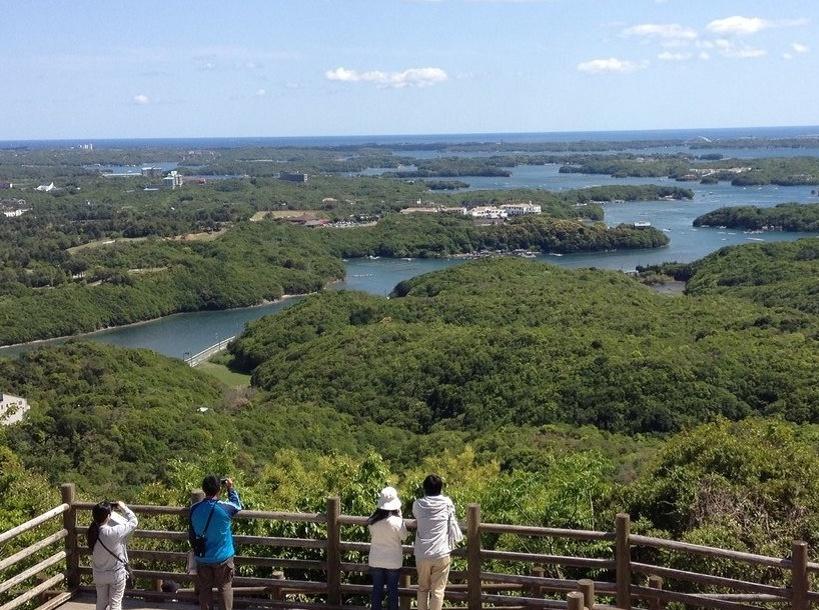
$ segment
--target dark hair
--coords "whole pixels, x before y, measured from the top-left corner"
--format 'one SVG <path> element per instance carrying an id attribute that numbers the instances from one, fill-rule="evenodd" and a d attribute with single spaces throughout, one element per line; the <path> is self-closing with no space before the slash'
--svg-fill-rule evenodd
<path id="1" fill-rule="evenodd" d="M 210 475 L 205 476 L 202 482 L 202 488 L 207 497 L 211 497 L 217 495 L 221 488 L 220 478 L 212 474 L 208 474 Z"/>
<path id="2" fill-rule="evenodd" d="M 104 501 L 97 504 L 92 507 L 92 522 L 88 529 L 86 534 L 88 547 L 92 551 L 99 537 L 99 528 L 109 518 L 112 511 L 111 505 L 108 501 Z"/>
<path id="3" fill-rule="evenodd" d="M 399 510 L 388 510 L 377 508 L 373 513 L 368 519 L 368 525 L 372 525 L 378 522 L 391 516 L 399 516 L 400 514 Z"/>
<path id="4" fill-rule="evenodd" d="M 441 494 L 443 484 L 443 480 L 436 474 L 429 474 L 424 480 L 422 484 L 425 496 L 436 496 Z"/>

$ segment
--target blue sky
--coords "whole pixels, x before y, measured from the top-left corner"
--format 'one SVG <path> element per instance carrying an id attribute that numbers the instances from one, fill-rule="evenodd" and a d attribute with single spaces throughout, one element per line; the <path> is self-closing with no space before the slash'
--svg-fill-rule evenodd
<path id="1" fill-rule="evenodd" d="M 819 124 L 819 1 L 779 0 L 299 0 L 90 2 L 0 1 L 0 72 L 4 93 L 0 97 L 0 139 L 336 135 L 367 134 L 609 130 Z"/>

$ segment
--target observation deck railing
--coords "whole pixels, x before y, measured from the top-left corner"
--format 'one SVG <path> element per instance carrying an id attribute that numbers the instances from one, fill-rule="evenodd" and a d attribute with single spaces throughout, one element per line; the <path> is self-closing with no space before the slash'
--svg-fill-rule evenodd
<path id="1" fill-rule="evenodd" d="M 795 540 L 789 557 L 773 557 L 632 534 L 628 514 L 618 514 L 611 532 L 514 525 L 481 522 L 480 506 L 471 503 L 467 509 L 465 545 L 453 552 L 454 563 L 445 597 L 451 605 L 470 608 L 601 610 L 644 608 L 659 610 L 667 604 L 721 610 L 808 609 L 819 600 L 819 592 L 811 591 L 810 576 L 819 572 L 819 563 L 808 562 L 808 544 Z M 340 499 L 330 497 L 324 513 L 298 513 L 244 510 L 236 515 L 239 521 L 276 522 L 311 533 L 302 537 L 235 535 L 237 576 L 233 580 L 236 607 L 273 608 L 367 608 L 371 588 L 365 576 L 368 569 L 363 560 L 370 543 L 344 540 L 344 531 L 366 528 L 366 517 L 340 514 Z M 0 610 L 13 610 L 28 605 L 40 610 L 53 610 L 78 593 L 92 590 L 84 535 L 92 503 L 76 501 L 74 484 L 61 485 L 62 504 L 0 535 L 0 593 Z M 130 506 L 141 518 L 173 517 L 179 529 L 136 529 L 128 551 L 138 587 L 125 591 L 128 597 L 171 602 L 196 601 L 192 587 L 167 594 L 161 591 L 161 580 L 195 583 L 195 576 L 184 572 L 188 554 L 186 525 L 188 506 Z M 495 548 L 509 536 L 570 541 L 577 546 L 590 545 L 592 557 L 502 550 Z M 671 557 L 716 561 L 765 571 L 766 578 L 744 580 L 660 565 Z M 401 608 L 407 610 L 416 591 L 412 584 L 415 567 L 405 566 L 401 571 Z M 12 553 L 8 545 L 20 536 L 47 525 L 53 531 Z M 148 549 L 141 541 L 146 540 L 175 550 Z M 254 576 L 241 576 L 247 565 L 256 568 Z M 492 549 L 481 544 L 489 536 L 493 539 Z M 191 502 L 200 500 L 202 492 L 193 492 Z M 707 591 L 691 592 L 691 587 L 706 587 Z M 404 553 L 411 556 L 412 546 L 404 546 Z M 407 519 L 411 531 L 416 523 Z M 53 553 L 55 544 L 64 547 Z"/>

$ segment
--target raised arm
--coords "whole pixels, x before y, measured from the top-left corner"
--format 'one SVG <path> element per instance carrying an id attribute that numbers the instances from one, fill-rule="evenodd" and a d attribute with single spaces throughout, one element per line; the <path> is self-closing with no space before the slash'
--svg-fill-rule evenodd
<path id="1" fill-rule="evenodd" d="M 137 528 L 138 520 L 134 512 L 129 509 L 122 501 L 118 501 L 117 504 L 124 517 L 126 518 L 126 522 L 117 525 L 111 528 L 113 534 L 119 538 L 123 538 L 129 535 Z"/>
<path id="2" fill-rule="evenodd" d="M 232 517 L 243 508 L 238 493 L 234 487 L 231 479 L 227 479 L 226 483 L 228 496 L 228 502 L 220 501 L 220 506 L 225 510 L 229 517 Z"/>

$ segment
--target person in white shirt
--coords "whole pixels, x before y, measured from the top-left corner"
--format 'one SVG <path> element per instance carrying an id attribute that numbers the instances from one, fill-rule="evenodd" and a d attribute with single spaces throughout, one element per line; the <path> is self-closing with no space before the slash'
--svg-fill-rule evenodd
<path id="1" fill-rule="evenodd" d="M 93 521 L 87 532 L 88 546 L 92 553 L 92 572 L 97 595 L 96 610 L 121 610 L 128 572 L 127 568 L 128 560 L 125 540 L 136 529 L 138 521 L 136 516 L 122 501 L 113 503 L 102 502 L 94 506 L 92 510 Z M 112 514 L 112 509 L 118 509 L 123 515 Z"/>
<path id="2" fill-rule="evenodd" d="M 371 543 L 368 563 L 373 582 L 372 610 L 382 610 L 384 595 L 384 587 L 386 583 L 388 610 L 398 610 L 399 606 L 398 586 L 400 570 L 403 563 L 402 541 L 406 539 L 408 533 L 401 514 L 401 501 L 394 487 L 385 487 L 380 493 L 376 509 L 367 521 L 371 537 Z"/>
<path id="3" fill-rule="evenodd" d="M 443 482 L 439 475 L 431 474 L 423 480 L 424 497 L 414 501 L 412 512 L 415 518 L 417 529 L 414 548 L 418 578 L 417 603 L 418 610 L 441 610 L 451 562 L 450 553 L 464 537 L 457 521 L 454 504 L 450 498 L 441 494 Z"/>

